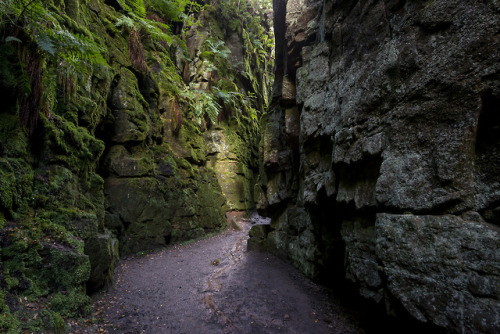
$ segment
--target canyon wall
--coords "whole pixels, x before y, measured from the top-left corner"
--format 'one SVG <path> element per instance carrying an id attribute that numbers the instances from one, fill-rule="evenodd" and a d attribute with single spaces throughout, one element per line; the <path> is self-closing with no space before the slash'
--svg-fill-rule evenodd
<path id="1" fill-rule="evenodd" d="M 361 295 L 385 307 L 389 313 L 406 313 L 421 321 L 461 333 L 494 333 L 500 330 L 500 7 L 499 1 L 397 1 L 274 0 L 277 75 L 272 106 L 263 123 L 261 181 L 256 197 L 258 208 L 273 218 L 270 228 L 254 227 L 250 244 L 256 243 L 289 260 L 309 276 L 330 284 L 340 276 L 353 282 Z"/>
<path id="2" fill-rule="evenodd" d="M 258 171 L 259 117 L 266 105 L 272 74 L 272 39 L 269 35 L 270 18 L 263 7 L 249 15 L 250 2 L 242 1 L 237 8 L 230 3 L 191 3 L 180 1 L 53 0 L 0 3 L 0 92 L 3 103 L 0 109 L 0 314 L 0 332 L 64 332 L 66 319 L 90 315 L 90 294 L 113 281 L 113 269 L 120 256 L 140 255 L 172 243 L 195 239 L 222 231 L 227 226 L 226 211 L 245 211 L 253 208 L 254 173 Z M 261 52 L 257 57 L 252 50 L 258 46 Z"/>

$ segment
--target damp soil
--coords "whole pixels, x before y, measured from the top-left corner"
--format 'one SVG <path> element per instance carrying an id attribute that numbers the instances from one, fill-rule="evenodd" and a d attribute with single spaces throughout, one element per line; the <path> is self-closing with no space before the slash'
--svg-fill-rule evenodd
<path id="1" fill-rule="evenodd" d="M 153 254 L 123 259 L 115 272 L 115 283 L 106 291 L 94 296 L 93 324 L 86 329 L 91 332 L 112 333 L 316 333 L 366 333 L 356 316 L 336 303 L 326 289 L 310 281 L 294 268 L 270 254 L 246 250 L 248 230 L 255 221 L 240 218 L 232 227 L 222 234 L 188 244 L 172 246 Z"/>

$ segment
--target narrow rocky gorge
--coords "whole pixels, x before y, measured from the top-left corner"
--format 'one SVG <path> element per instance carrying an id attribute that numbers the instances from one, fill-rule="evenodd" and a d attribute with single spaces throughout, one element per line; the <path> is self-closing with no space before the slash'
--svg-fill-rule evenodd
<path id="1" fill-rule="evenodd" d="M 272 0 L 197 0 L 22 0 L 0 2 L 0 241 L 0 332 L 69 332 L 76 318 L 92 317 L 91 295 L 112 289 L 100 303 L 105 330 L 112 332 L 196 332 L 195 328 L 205 328 L 207 332 L 360 332 L 374 330 L 345 319 L 341 308 L 330 311 L 315 284 L 304 280 L 269 254 L 287 261 L 311 279 L 354 300 L 359 311 L 387 314 L 394 323 L 401 319 L 413 329 L 455 333 L 500 333 L 500 3 L 496 0 L 367 0 Z M 249 231 L 248 249 L 263 253 L 246 253 L 247 226 L 240 218 L 255 209 L 271 223 L 254 225 Z M 189 291 L 183 291 L 184 269 L 195 279 Z M 315 301 L 324 309 L 319 324 L 314 323 Z M 274 279 L 283 280 L 294 292 L 282 291 Z M 185 248 L 180 243 L 211 237 Z M 257 267 L 266 278 L 251 275 Z M 227 224 L 244 229 L 227 232 Z M 275 296 L 274 304 L 267 303 L 267 295 Z M 161 311 L 166 298 L 169 310 Z"/>

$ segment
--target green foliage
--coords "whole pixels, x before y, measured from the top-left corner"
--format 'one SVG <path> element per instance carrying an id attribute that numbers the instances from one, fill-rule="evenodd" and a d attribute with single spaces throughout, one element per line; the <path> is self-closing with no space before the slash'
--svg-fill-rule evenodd
<path id="1" fill-rule="evenodd" d="M 189 0 L 146 0 L 147 5 L 151 10 L 155 11 L 160 14 L 169 21 L 178 22 L 182 21 L 186 16 L 185 11 L 187 6 L 190 5 L 190 11 L 194 11 L 192 9 L 200 7 L 196 3 Z"/>
<path id="2" fill-rule="evenodd" d="M 219 112 L 221 108 L 216 99 L 213 95 L 208 92 L 201 90 L 194 89 L 187 87 L 182 93 L 182 95 L 187 102 L 196 122 L 201 125 L 203 120 L 206 115 L 212 123 L 216 125 Z"/>
<path id="3" fill-rule="evenodd" d="M 44 2 L 39 0 L 30 1 L 24 0 L 19 0 L 15 1 L 3 1 L 0 3 L 1 21 L 1 25 L 13 28 L 20 28 L 25 36 L 6 36 L 5 42 L 14 41 L 18 43 L 28 43 L 29 39 L 33 39 L 41 51 L 45 54 L 59 61 L 63 60 L 75 63 L 81 61 L 88 63 L 95 63 L 106 64 L 101 54 L 103 50 L 91 37 L 80 34 L 74 34 L 68 31 L 60 22 L 67 21 L 61 15 L 53 10 L 53 7 L 49 10 Z"/>
<path id="4" fill-rule="evenodd" d="M 231 51 L 225 46 L 225 42 L 220 40 L 213 41 L 208 38 L 205 42 L 205 51 L 201 52 L 199 58 L 203 60 L 203 67 L 205 71 L 209 72 L 217 70 L 220 75 L 227 75 L 229 66 L 228 59 L 229 54 L 230 55 Z"/>
<path id="5" fill-rule="evenodd" d="M 16 316 L 12 315 L 9 307 L 5 303 L 5 294 L 0 288 L 0 332 L 5 333 L 17 333 L 20 323 Z"/>
<path id="6" fill-rule="evenodd" d="M 140 17 L 145 18 L 146 16 L 146 8 L 143 0 L 127 0 L 125 1 L 121 0 L 117 0 L 122 6 L 124 9 L 139 16 Z"/>
<path id="7" fill-rule="evenodd" d="M 71 317 L 77 317 L 90 314 L 90 298 L 80 291 L 73 290 L 68 293 L 63 294 L 61 293 L 56 294 L 52 297 L 51 304 L 53 310 L 64 316 Z"/>
<path id="8" fill-rule="evenodd" d="M 54 115 L 49 118 L 42 117 L 42 123 L 45 129 L 45 137 L 46 147 L 59 154 L 52 156 L 53 162 L 59 162 L 75 172 L 82 171 L 94 171 L 96 166 L 97 160 L 104 151 L 104 142 L 97 139 L 89 133 L 87 129 L 75 126 L 72 122 L 67 122 L 61 116 Z"/>
<path id="9" fill-rule="evenodd" d="M 22 324 L 21 329 L 32 332 L 39 332 L 42 330 L 47 330 L 53 333 L 63 333 L 67 330 L 65 322 L 61 315 L 51 310 L 42 310 L 36 313 L 32 312 L 26 312 L 28 317 L 27 321 Z"/>
<path id="10" fill-rule="evenodd" d="M 9 35 L 5 40 L 5 44 L 0 47 L 0 73 L 3 73 L 0 77 L 0 84 L 4 87 L 12 88 L 19 87 L 24 94 L 29 94 L 31 88 L 29 84 L 29 79 L 25 75 L 20 63 L 16 62 L 17 50 L 16 50 L 18 45 L 22 41 Z"/>
<path id="11" fill-rule="evenodd" d="M 234 31 L 237 31 L 244 43 L 245 50 L 243 63 L 244 67 L 243 75 L 250 80 L 252 87 L 257 98 L 255 102 L 258 109 L 264 109 L 268 107 L 269 103 L 269 97 L 271 93 L 273 80 L 274 52 L 274 36 L 271 29 L 265 29 L 268 24 L 265 12 L 272 9 L 272 1 L 244 0 L 238 1 L 237 3 L 231 0 L 215 0 L 219 13 L 229 24 L 229 28 Z"/>
<path id="12" fill-rule="evenodd" d="M 12 87 L 17 94 L 20 105 L 20 118 L 31 133 L 36 125 L 39 113 L 43 111 L 46 115 L 55 107 L 57 100 L 57 83 L 65 96 L 71 97 L 71 93 L 76 85 L 77 80 L 88 81 L 92 66 L 108 66 L 102 55 L 104 50 L 94 36 L 84 29 L 77 33 L 68 31 L 67 26 L 78 26 L 72 19 L 59 12 L 51 3 L 37 0 L 0 1 L 0 49 L 6 47 L 0 60 L 0 68 L 5 75 L 2 83 L 7 87 Z M 56 70 L 45 71 L 49 63 Z"/>
<path id="13" fill-rule="evenodd" d="M 130 11 L 127 15 L 123 15 L 119 18 L 117 20 L 115 24 L 118 28 L 124 26 L 130 29 L 134 29 L 143 33 L 151 37 L 155 42 L 166 42 L 170 46 L 173 41 L 173 36 L 169 33 L 170 27 L 163 23 L 143 18 Z M 161 45 L 160 43 L 157 44 Z"/>
<path id="14" fill-rule="evenodd" d="M 118 27 L 125 27 L 129 29 L 133 29 L 140 32 L 141 36 L 148 36 L 162 49 L 165 42 L 168 46 L 172 45 L 174 38 L 170 31 L 170 26 L 164 23 L 160 19 L 149 18 L 146 8 L 156 12 L 170 21 L 180 21 L 185 8 L 189 1 L 182 0 L 178 1 L 150 0 L 146 0 L 146 7 L 142 0 L 126 1 L 119 0 L 119 2 L 125 10 L 127 14 L 122 14 L 117 20 L 115 24 Z"/>
<path id="15" fill-rule="evenodd" d="M 208 45 L 213 55 L 216 56 L 220 57 L 224 59 L 227 59 L 229 54 L 231 53 L 229 49 L 228 48 L 224 46 L 225 42 L 218 40 L 220 41 L 213 42 L 209 39 L 207 39 L 206 42 Z"/>
<path id="16" fill-rule="evenodd" d="M 30 167 L 21 159 L 9 158 L 2 158 L 0 161 L 0 210 L 4 210 L 11 216 L 13 216 L 15 212 L 20 210 L 22 211 L 27 209 L 29 205 L 29 196 L 32 192 L 33 178 L 33 173 Z"/>

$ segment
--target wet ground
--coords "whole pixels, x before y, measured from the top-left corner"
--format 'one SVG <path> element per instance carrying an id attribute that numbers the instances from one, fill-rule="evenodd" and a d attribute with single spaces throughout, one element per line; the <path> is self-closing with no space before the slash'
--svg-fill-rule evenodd
<path id="1" fill-rule="evenodd" d="M 172 246 L 157 253 L 122 260 L 115 274 L 115 283 L 109 290 L 95 297 L 94 308 L 96 323 L 92 327 L 95 332 L 120 333 L 315 333 L 365 333 L 352 315 L 333 303 L 324 289 L 308 280 L 294 268 L 269 254 L 246 251 L 246 240 L 253 221 L 242 218 L 237 224 L 223 234 L 189 244 Z"/>

